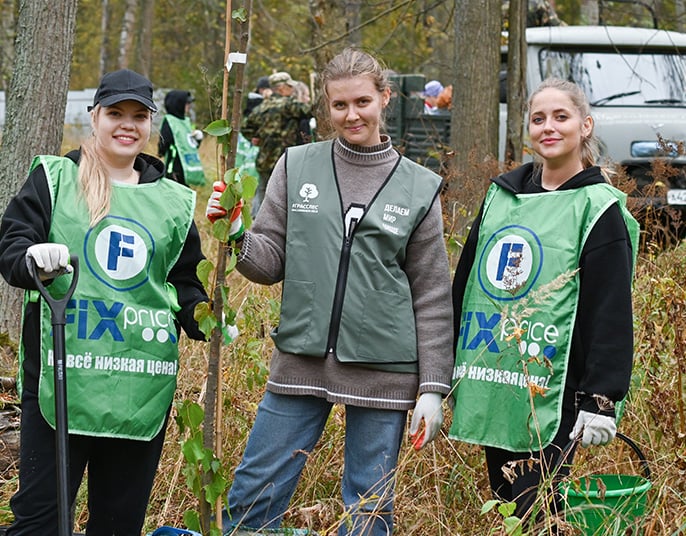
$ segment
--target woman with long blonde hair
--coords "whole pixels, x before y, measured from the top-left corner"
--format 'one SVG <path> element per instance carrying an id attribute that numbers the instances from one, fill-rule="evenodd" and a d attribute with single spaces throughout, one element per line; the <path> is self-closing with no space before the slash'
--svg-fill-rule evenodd
<path id="1" fill-rule="evenodd" d="M 57 526 L 54 391 L 49 309 L 45 303 L 31 300 L 31 291 L 37 287 L 29 270 L 34 268 L 50 292 L 60 293 L 70 270 L 69 255 L 79 255 L 80 274 L 67 314 L 65 333 L 69 437 L 69 492 L 72 505 L 87 467 L 88 471 L 88 535 L 139 535 L 164 439 L 166 423 L 177 381 L 179 325 L 191 338 L 204 339 L 192 315 L 196 304 L 208 299 L 194 269 L 203 257 L 198 233 L 193 222 L 195 192 L 163 177 L 164 163 L 142 152 L 150 137 L 155 106 L 151 81 L 139 74 L 125 69 L 104 75 L 90 110 L 92 134 L 79 149 L 60 157 L 43 155 L 35 157 L 27 181 L 8 206 L 0 226 L 0 270 L 9 284 L 27 290 L 20 358 L 22 412 L 19 487 L 10 504 L 15 518 L 8 535 L 54 534 Z"/>

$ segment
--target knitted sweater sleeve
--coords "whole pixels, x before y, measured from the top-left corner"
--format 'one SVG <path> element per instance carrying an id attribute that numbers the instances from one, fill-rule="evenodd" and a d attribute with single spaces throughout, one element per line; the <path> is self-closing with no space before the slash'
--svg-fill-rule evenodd
<path id="1" fill-rule="evenodd" d="M 286 203 L 287 198 L 285 157 L 281 156 L 272 173 L 266 189 L 265 197 L 251 229 L 245 233 L 236 269 L 244 276 L 255 283 L 270 285 L 281 281 L 284 276 L 287 214 Z"/>
<path id="2" fill-rule="evenodd" d="M 453 325 L 450 272 L 443 232 L 443 222 L 440 198 L 437 196 L 428 214 L 415 231 L 408 245 L 405 269 L 411 287 L 417 334 L 419 365 L 419 393 L 430 392 L 438 392 L 445 395 L 450 391 L 454 357 L 452 349 Z"/>

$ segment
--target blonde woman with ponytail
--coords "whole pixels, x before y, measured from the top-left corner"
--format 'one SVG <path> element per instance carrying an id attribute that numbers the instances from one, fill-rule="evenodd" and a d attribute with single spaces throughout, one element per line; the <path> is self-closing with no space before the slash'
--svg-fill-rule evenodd
<path id="1" fill-rule="evenodd" d="M 166 424 L 176 384 L 180 327 L 191 339 L 204 339 L 193 316 L 195 306 L 208 298 L 196 275 L 196 264 L 203 258 L 198 232 L 193 221 L 195 192 L 163 177 L 164 165 L 158 158 L 142 153 L 150 137 L 155 106 L 151 81 L 127 68 L 104 75 L 90 107 L 92 134 L 79 148 L 62 157 L 43 155 L 35 157 L 26 183 L 9 204 L 0 224 L 0 271 L 9 284 L 27 290 L 20 355 L 22 411 L 19 489 L 9 503 L 15 518 L 7 535 L 53 534 L 57 525 L 56 468 L 52 346 L 49 310 L 45 303 L 30 298 L 36 286 L 29 269 L 34 267 L 50 292 L 60 293 L 71 272 L 70 255 L 78 255 L 80 271 L 74 296 L 68 307 L 65 334 L 69 437 L 69 500 L 74 501 L 86 468 L 88 472 L 88 535 L 119 535 L 140 534 L 164 439 Z"/>
<path id="2" fill-rule="evenodd" d="M 589 106 L 583 91 L 572 82 L 547 78 L 529 98 L 529 131 L 535 161 L 491 179 L 491 185 L 465 244 L 453 282 L 456 357 L 454 376 L 454 415 L 449 437 L 484 446 L 490 483 L 495 498 L 517 504 L 516 516 L 523 518 L 542 508 L 533 508 L 541 482 L 549 482 L 550 472 L 562 449 L 574 438 L 584 446 L 606 444 L 615 437 L 617 423 L 614 405 L 626 396 L 631 375 L 633 352 L 631 281 L 637 245 L 638 224 L 625 208 L 625 195 L 611 186 L 595 161 L 598 153 Z M 541 505 L 557 505 L 553 491 Z"/>

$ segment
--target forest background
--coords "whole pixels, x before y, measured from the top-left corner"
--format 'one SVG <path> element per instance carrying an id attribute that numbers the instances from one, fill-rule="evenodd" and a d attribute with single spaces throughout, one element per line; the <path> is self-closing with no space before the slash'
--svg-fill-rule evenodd
<path id="1" fill-rule="evenodd" d="M 229 103 L 234 91 L 248 92 L 261 75 L 284 69 L 304 82 L 344 45 L 357 44 L 379 56 L 396 73 L 420 73 L 448 84 L 461 80 L 477 96 L 485 95 L 478 84 L 493 85 L 485 49 L 499 50 L 502 29 L 508 28 L 509 7 L 500 0 L 254 1 L 244 87 L 229 86 Z M 34 33 L 50 31 L 38 10 L 47 13 L 57 28 L 64 6 L 74 10 L 73 48 L 54 45 L 67 66 L 69 89 L 95 88 L 102 73 L 125 66 L 147 74 L 158 88 L 183 88 L 193 91 L 197 124 L 203 126 L 221 115 L 225 55 L 225 3 L 220 1 L 156 0 L 0 0 L 0 89 L 10 91 L 15 58 L 20 8 L 36 9 Z M 653 488 L 642 524 L 645 536 L 681 534 L 686 528 L 686 411 L 684 407 L 686 360 L 686 255 L 679 241 L 657 244 L 644 234 L 635 287 L 636 369 L 630 402 L 620 429 L 638 442 L 651 463 Z M 441 438 L 419 453 L 404 447 L 398 475 L 397 532 L 400 536 L 515 534 L 497 510 L 479 514 L 490 497 L 480 449 Z M 222 372 L 224 421 L 222 462 L 227 480 L 238 463 L 266 378 L 272 342 L 267 334 L 278 321 L 279 289 L 256 286 L 231 273 L 231 303 L 239 312 L 240 339 L 224 349 L 226 366 Z M 345 519 L 338 502 L 344 413 L 337 407 L 308 466 L 286 518 L 286 525 L 314 527 L 322 534 L 332 534 Z M 651 27 L 655 18 L 660 28 L 683 31 L 686 26 L 684 0 L 627 1 L 559 0 L 550 3 L 530 1 L 528 12 L 534 22 L 577 24 L 596 23 Z M 187 469 L 180 446 L 185 437 L 171 422 L 146 524 L 148 530 L 164 524 L 182 525 L 184 511 L 195 508 L 196 498 L 184 485 Z M 462 224 L 479 204 L 485 181 L 474 180 L 446 195 L 446 235 L 454 268 L 466 228 Z M 201 402 L 206 395 L 207 345 L 181 339 L 182 365 L 177 399 Z M 585 475 L 600 469 L 625 473 L 642 472 L 622 443 L 614 442 L 610 447 L 583 452 L 574 471 Z M 15 457 L 3 470 L 0 479 L 0 525 L 12 520 L 7 501 L 17 486 Z M 20 165 L 9 174 L 0 150 L 0 212 L 25 176 Z M 0 378 L 16 374 L 16 338 L 4 336 L 0 358 Z M 217 245 L 205 221 L 202 207 L 208 187 L 199 189 L 197 220 L 208 258 L 215 258 Z M 43 100 L 36 100 L 26 121 L 26 128 L 51 126 Z M 477 145 L 480 119 L 469 116 L 475 107 L 467 104 L 456 110 Z M 495 173 L 500 162 L 470 163 L 470 177 L 482 179 Z M 210 138 L 202 147 L 202 158 L 211 176 L 216 170 L 216 149 Z M 0 391 L 0 407 L 18 410 L 16 393 Z M 60 142 L 54 152 L 61 153 L 77 145 L 79 140 L 63 135 L 60 124 Z M 3 140 L 3 147 L 34 142 L 35 132 Z M 77 509 L 77 528 L 82 527 L 87 513 L 81 496 Z M 59 79 L 62 67 L 46 63 L 40 70 Z M 14 310 L 0 293 L 0 316 Z M 664 176 L 672 171 L 665 167 L 654 174 L 657 189 Z M 531 529 L 527 534 L 549 534 L 549 525 Z M 232 50 L 238 50 L 239 28 L 234 27 Z M 482 39 L 480 22 L 488 26 L 488 42 Z M 0 459 L 7 450 L 4 438 L 0 443 Z M 662 225 L 658 217 L 644 226 Z M 50 152 L 40 145 L 33 151 Z"/>

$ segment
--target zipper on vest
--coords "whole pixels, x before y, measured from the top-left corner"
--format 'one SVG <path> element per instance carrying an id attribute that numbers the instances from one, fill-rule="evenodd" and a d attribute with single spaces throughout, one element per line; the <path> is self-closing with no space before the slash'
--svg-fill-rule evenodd
<path id="1" fill-rule="evenodd" d="M 328 339 L 326 357 L 331 357 L 335 355 L 337 341 L 340 329 L 340 323 L 347 281 L 351 251 L 354 233 L 360 221 L 364 214 L 365 205 L 352 203 L 345 215 L 345 234 L 339 263 L 338 274 L 336 281 Z"/>

